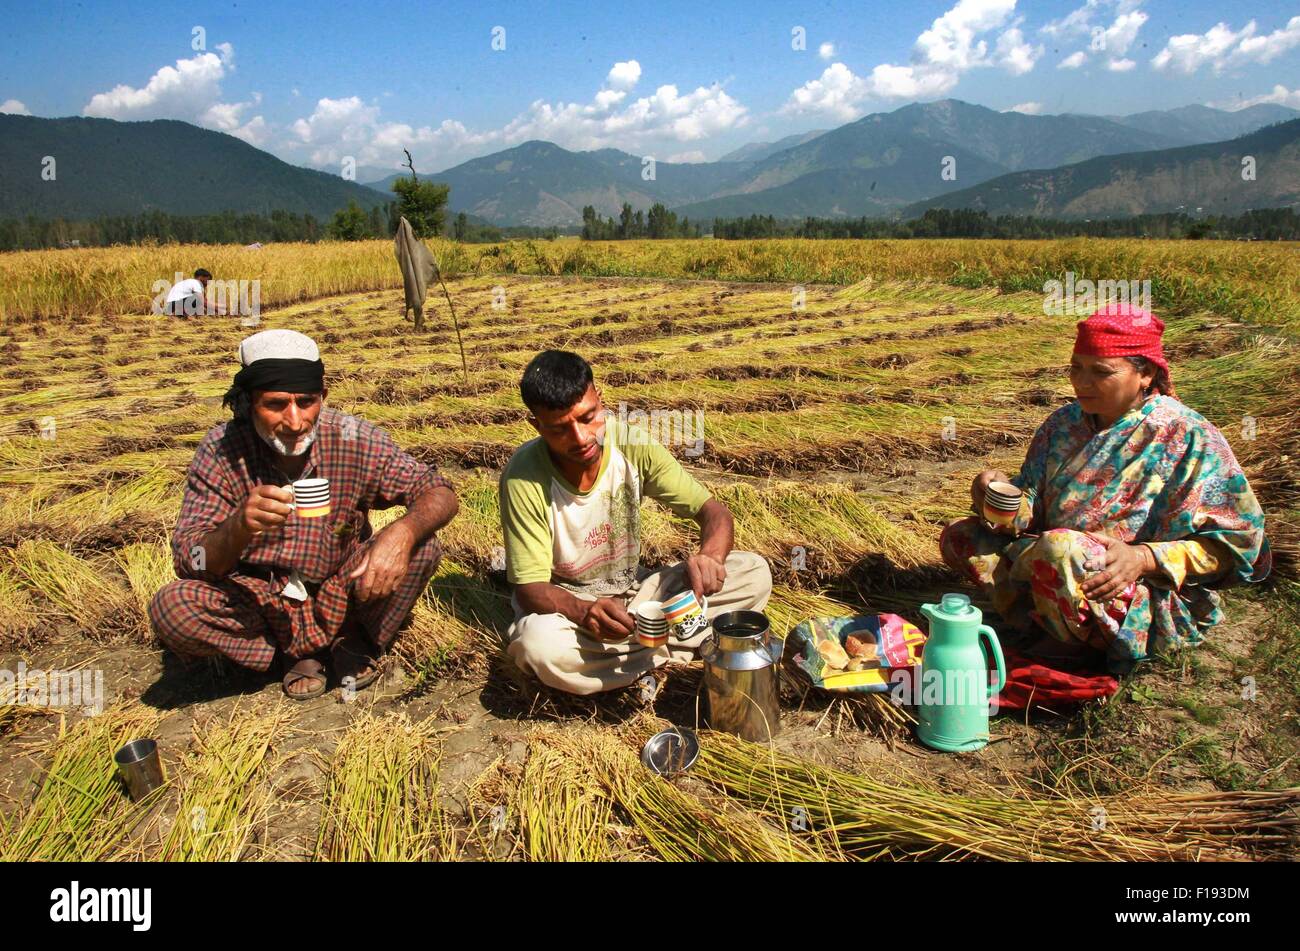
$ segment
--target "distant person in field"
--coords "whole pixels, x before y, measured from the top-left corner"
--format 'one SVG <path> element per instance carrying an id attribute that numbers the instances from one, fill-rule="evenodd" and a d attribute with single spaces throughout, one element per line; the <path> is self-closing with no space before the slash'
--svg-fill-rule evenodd
<path id="1" fill-rule="evenodd" d="M 206 287 L 212 276 L 206 269 L 200 268 L 194 272 L 193 278 L 180 281 L 173 285 L 165 298 L 164 313 L 173 316 L 187 317 L 207 313 L 206 298 Z"/>
<path id="2" fill-rule="evenodd" d="M 771 595 L 772 581 L 768 564 L 757 554 L 733 550 L 733 519 L 730 511 L 645 432 L 607 418 L 589 363 L 575 353 L 551 350 L 536 355 L 523 372 L 520 392 L 538 436 L 514 452 L 498 482 L 508 580 L 513 586 L 514 622 L 508 630 L 508 655 L 520 669 L 552 687 L 581 695 L 636 685 L 643 701 L 653 699 L 658 684 L 652 670 L 668 662 L 662 649 L 651 650 L 638 645 L 631 610 L 646 600 L 665 600 L 688 589 L 707 599 L 708 617 L 735 610 L 762 610 Z M 643 495 L 658 500 L 679 517 L 694 519 L 700 529 L 699 550 L 663 570 L 651 571 L 640 563 L 640 506 Z M 674 661 L 689 661 L 710 630 L 705 626 L 681 640 L 673 628 L 667 645 Z"/>
<path id="3" fill-rule="evenodd" d="M 397 447 L 384 429 L 325 405 L 324 366 L 314 341 L 299 332 L 277 328 L 252 335 L 239 344 L 240 368 L 224 400 L 234 416 L 206 433 L 189 468 L 179 521 L 170 543 L 178 579 L 164 586 L 150 603 L 149 616 L 162 644 L 187 657 L 222 655 L 243 666 L 265 672 L 279 658 L 284 672 L 283 689 L 294 699 L 308 699 L 325 692 L 329 672 L 346 688 L 362 688 L 377 678 L 382 654 L 390 647 L 442 557 L 437 533 L 458 511 L 458 500 L 448 480 Z M 290 483 L 303 478 L 327 478 L 331 513 L 310 519 L 295 513 Z M 405 505 L 407 513 L 373 535 L 368 511 Z"/>
<path id="4" fill-rule="evenodd" d="M 1029 652 L 1054 657 L 1107 657 L 1112 671 L 1123 671 L 1157 651 L 1199 642 L 1207 629 L 1223 619 L 1216 589 L 1267 578 L 1272 562 L 1262 510 L 1226 439 L 1216 427 L 1176 398 L 1162 344 L 1163 323 L 1146 310 L 1116 303 L 1079 322 L 1069 373 L 1077 400 L 1055 411 L 1036 432 L 1018 476 L 992 470 L 979 473 L 972 486 L 972 502 L 980 513 L 989 482 L 1010 482 L 1024 492 L 1014 525 L 995 530 L 979 516 L 954 522 L 944 532 L 939 545 L 945 562 L 983 589 L 1009 628 L 1039 635 Z"/>

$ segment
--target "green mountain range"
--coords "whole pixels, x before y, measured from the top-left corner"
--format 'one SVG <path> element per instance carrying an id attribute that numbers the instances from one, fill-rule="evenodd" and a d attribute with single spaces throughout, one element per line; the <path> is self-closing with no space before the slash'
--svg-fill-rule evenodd
<path id="1" fill-rule="evenodd" d="M 905 217 L 917 217 L 929 208 L 986 210 L 991 215 L 1008 214 L 1063 218 L 1102 218 L 1179 211 L 1195 214 L 1238 214 L 1251 209 L 1300 206 L 1300 119 L 1292 119 L 1231 140 L 1157 151 L 1099 157 L 1059 168 L 1020 172 L 1003 176 L 961 191 L 918 202 L 902 210 Z"/>
<path id="2" fill-rule="evenodd" d="M 422 177 L 449 185 L 449 209 L 495 225 L 569 226 L 581 224 L 583 206 L 592 205 L 601 216 L 617 216 L 624 203 L 644 210 L 656 201 L 693 220 L 752 215 L 844 217 L 905 215 L 927 207 L 983 207 L 1039 214 L 1094 215 L 1211 204 L 1218 210 L 1288 201 L 1296 178 L 1285 154 L 1250 187 L 1209 194 L 1199 190 L 1218 180 L 1215 152 L 1186 152 L 1300 114 L 1280 106 L 1261 105 L 1231 113 L 1197 105 L 1130 116 L 1034 115 L 996 111 L 956 100 L 942 100 L 871 115 L 831 130 L 801 133 L 773 142 L 749 143 L 715 162 L 671 163 L 612 149 L 578 152 L 535 140 Z M 364 209 L 392 199 L 393 174 L 365 186 L 325 171 L 295 167 L 232 136 L 172 120 L 141 122 L 0 115 L 0 217 L 83 218 L 158 210 L 179 215 L 283 210 L 326 219 L 354 198 Z M 41 177 L 46 155 L 55 160 L 53 181 Z"/>
<path id="3" fill-rule="evenodd" d="M 184 216 L 224 211 L 267 214 L 276 209 L 327 219 L 354 198 L 365 210 L 394 197 L 326 173 L 291 165 L 233 136 L 174 120 L 127 122 L 96 118 L 46 118 L 0 114 L 0 216 L 83 219 L 106 215 L 134 215 L 151 209 Z M 41 177 L 48 156 L 54 160 L 52 181 Z"/>

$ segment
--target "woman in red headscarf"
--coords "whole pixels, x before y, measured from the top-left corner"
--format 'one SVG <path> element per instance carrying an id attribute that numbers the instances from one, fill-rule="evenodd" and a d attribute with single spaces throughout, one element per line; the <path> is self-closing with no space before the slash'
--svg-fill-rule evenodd
<path id="1" fill-rule="evenodd" d="M 1044 656 L 1076 656 L 1104 650 L 1113 670 L 1122 670 L 1160 650 L 1197 642 L 1222 616 L 1215 590 L 1241 581 L 1259 582 L 1272 568 L 1262 511 L 1226 440 L 1216 427 L 1176 398 L 1162 346 L 1163 322 L 1143 309 L 1117 303 L 1080 322 L 1069 374 L 1077 400 L 1053 413 L 1036 432 L 1020 472 L 1014 477 L 992 470 L 979 473 L 971 488 L 976 513 L 982 513 L 989 482 L 1009 482 L 1023 493 L 1013 524 L 996 527 L 979 515 L 947 526 L 939 543 L 945 562 L 982 587 L 1009 628 L 1044 634 L 1029 650 Z"/>

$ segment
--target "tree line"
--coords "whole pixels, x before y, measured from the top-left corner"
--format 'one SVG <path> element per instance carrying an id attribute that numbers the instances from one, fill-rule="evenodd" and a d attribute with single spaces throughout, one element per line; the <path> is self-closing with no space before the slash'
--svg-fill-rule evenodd
<path id="1" fill-rule="evenodd" d="M 642 238 L 697 238 L 701 236 L 701 230 L 698 224 L 692 225 L 687 217 L 680 218 L 661 203 L 654 203 L 647 212 L 638 209 L 634 212 L 630 203 L 624 202 L 618 217 L 610 216 L 607 220 L 599 215 L 591 205 L 584 206 L 582 213 L 583 224 L 580 237 L 584 240 L 620 240 Z"/>
<path id="2" fill-rule="evenodd" d="M 131 216 L 103 216 L 86 220 L 23 218 L 0 219 L 0 251 L 158 242 L 233 244 L 331 240 L 361 240 L 393 237 L 399 217 L 406 216 L 418 238 L 446 235 L 465 243 L 493 243 L 516 238 L 553 240 L 563 234 L 579 234 L 585 240 L 700 238 L 702 226 L 655 203 L 646 214 L 625 202 L 618 217 L 602 218 L 591 205 L 584 206 L 582 229 L 520 226 L 500 227 L 474 220 L 462 211 L 447 222 L 448 185 L 402 177 L 394 183 L 395 200 L 363 210 L 354 200 L 325 223 L 310 215 L 277 210 L 266 214 L 225 212 L 185 217 L 154 210 Z M 712 234 L 718 239 L 799 238 L 989 238 L 1130 237 L 1192 239 L 1300 240 L 1300 216 L 1291 208 L 1256 209 L 1236 216 L 1193 217 L 1181 212 L 1141 215 L 1123 219 L 1063 220 L 1010 215 L 990 216 L 986 211 L 931 209 L 914 220 L 805 218 L 781 219 L 768 215 L 713 220 Z"/>
<path id="3" fill-rule="evenodd" d="M 1291 208 L 1255 209 L 1236 216 L 1190 216 L 1182 212 L 1139 215 L 1123 219 L 1067 220 L 1008 215 L 990 216 L 987 212 L 968 209 L 928 209 L 920 218 L 904 221 L 871 218 L 835 219 L 808 217 L 801 219 L 778 219 L 770 215 L 752 215 L 747 218 L 714 219 L 713 236 L 720 239 L 745 239 L 787 237 L 820 239 L 843 238 L 1013 238 L 1030 239 L 1084 236 L 1190 239 L 1300 240 L 1300 216 Z"/>
<path id="4" fill-rule="evenodd" d="M 266 214 L 227 211 L 204 215 L 177 215 L 155 210 L 132 215 L 102 216 L 85 220 L 26 218 L 0 218 L 0 251 L 25 250 L 60 247 L 131 245 L 145 242 L 239 244 L 392 238 L 401 217 L 406 216 L 418 238 L 448 234 L 447 218 L 448 185 L 402 177 L 392 184 L 396 199 L 364 209 L 353 200 L 324 223 L 312 215 L 276 210 Z M 554 239 L 563 233 L 576 234 L 576 227 L 567 229 L 520 226 L 498 227 L 476 221 L 463 212 L 452 218 L 450 236 L 467 243 L 493 243 L 513 238 Z"/>

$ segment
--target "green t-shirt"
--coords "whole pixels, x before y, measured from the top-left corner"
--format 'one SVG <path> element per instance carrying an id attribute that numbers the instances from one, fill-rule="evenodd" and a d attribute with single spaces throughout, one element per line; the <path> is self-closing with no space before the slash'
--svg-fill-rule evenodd
<path id="1" fill-rule="evenodd" d="M 711 495 L 663 446 L 653 440 L 645 429 L 627 427 L 615 419 L 607 421 L 600 472 L 591 489 L 581 493 L 558 472 L 541 437 L 524 444 L 512 456 L 500 476 L 500 507 L 505 546 L 508 580 L 513 584 L 551 582 L 573 590 L 600 595 L 620 592 L 634 581 L 640 553 L 640 504 L 643 495 L 658 500 L 680 517 L 694 517 Z"/>

